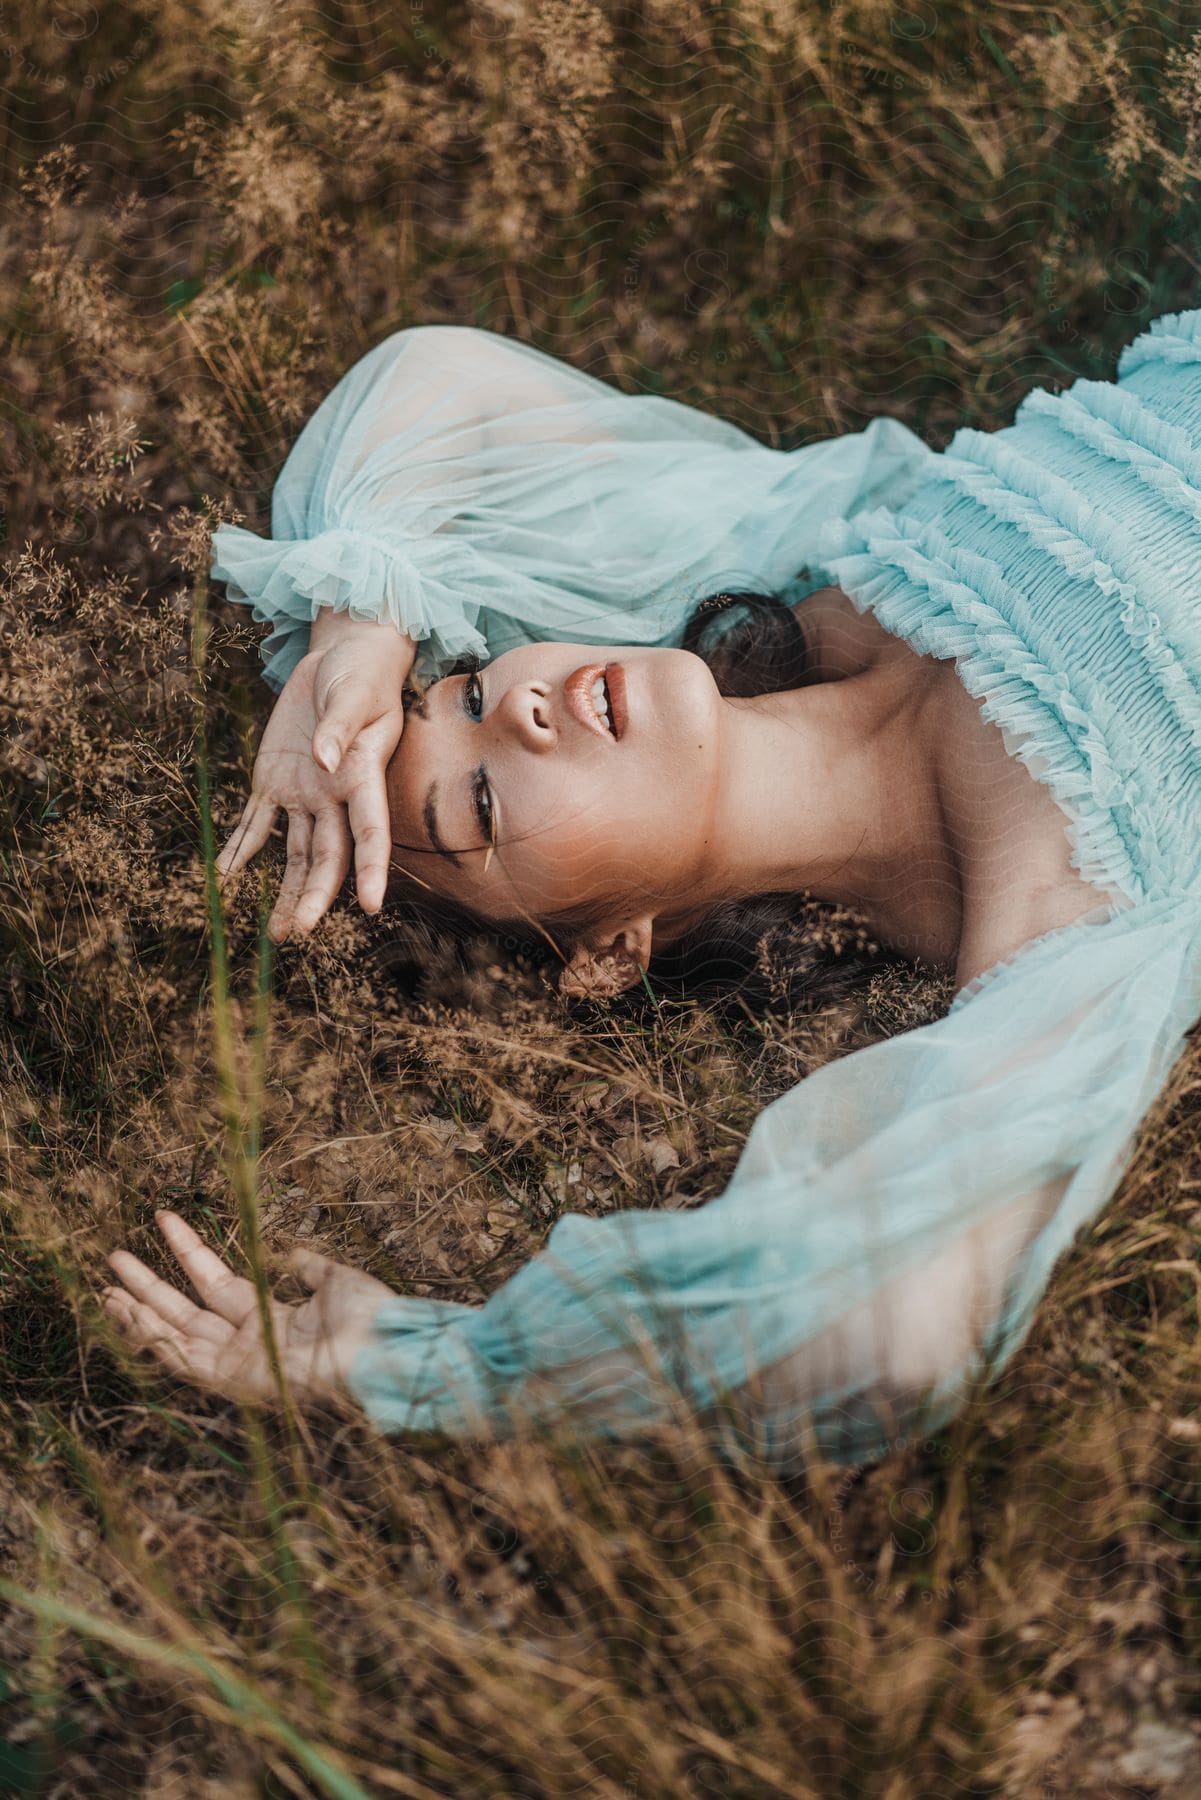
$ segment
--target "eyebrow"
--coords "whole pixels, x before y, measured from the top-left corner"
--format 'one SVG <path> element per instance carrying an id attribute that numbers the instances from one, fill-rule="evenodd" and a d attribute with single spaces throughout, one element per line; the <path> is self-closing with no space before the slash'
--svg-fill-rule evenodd
<path id="1" fill-rule="evenodd" d="M 422 809 L 422 818 L 430 845 L 437 854 L 457 868 L 461 867 L 461 861 L 458 855 L 444 844 L 439 833 L 435 810 L 437 783 L 436 779 L 430 783 Z M 405 691 L 405 710 L 428 722 L 425 694 L 406 684 Z"/>
<path id="2" fill-rule="evenodd" d="M 443 843 L 438 830 L 435 812 L 435 804 L 437 789 L 436 779 L 430 783 L 423 806 L 422 818 L 432 848 L 443 858 L 457 868 L 462 866 L 460 857 Z"/>

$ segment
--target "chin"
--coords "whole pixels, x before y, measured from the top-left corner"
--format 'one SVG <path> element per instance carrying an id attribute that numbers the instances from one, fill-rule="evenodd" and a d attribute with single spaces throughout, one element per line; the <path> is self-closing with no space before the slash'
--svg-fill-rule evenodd
<path id="1" fill-rule="evenodd" d="M 674 735 L 681 734 L 698 748 L 714 732 L 721 705 L 721 697 L 709 665 L 692 650 L 664 648 L 642 653 L 648 659 L 645 674 L 650 717 L 657 713 Z M 630 663 L 629 676 L 632 696 L 637 665 Z M 634 722 L 633 701 L 631 696 L 631 728 Z M 698 730 L 704 734 L 703 738 L 695 737 Z"/>

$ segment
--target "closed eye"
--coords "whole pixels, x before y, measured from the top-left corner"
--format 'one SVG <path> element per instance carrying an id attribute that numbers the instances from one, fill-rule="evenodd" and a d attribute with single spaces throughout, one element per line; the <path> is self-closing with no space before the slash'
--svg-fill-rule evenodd
<path id="1" fill-rule="evenodd" d="M 472 781 L 472 797 L 473 807 L 484 841 L 494 849 L 496 845 L 496 818 L 484 765 L 481 763 L 475 772 Z"/>
<path id="2" fill-rule="evenodd" d="M 484 765 L 482 761 L 474 773 L 471 783 L 471 802 L 484 842 L 494 849 L 496 845 L 496 815 Z M 463 704 L 470 717 L 477 720 L 482 717 L 484 700 L 482 681 L 477 673 L 473 672 L 465 677 L 461 694 Z"/>

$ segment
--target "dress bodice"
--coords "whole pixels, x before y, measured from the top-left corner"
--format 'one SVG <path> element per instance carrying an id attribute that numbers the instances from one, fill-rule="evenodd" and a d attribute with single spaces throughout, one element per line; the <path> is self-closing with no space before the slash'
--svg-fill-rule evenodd
<path id="1" fill-rule="evenodd" d="M 1195 889 L 1201 872 L 1201 334 L 1196 313 L 1163 318 L 1123 354 L 1117 384 L 1081 380 L 1063 394 L 1029 394 L 1011 426 L 991 434 L 961 429 L 909 501 L 896 511 L 872 510 L 825 527 L 820 559 L 854 602 L 925 653 L 954 658 L 965 685 L 1071 817 L 1076 867 L 1097 886 L 1121 891 L 1129 900 Z"/>

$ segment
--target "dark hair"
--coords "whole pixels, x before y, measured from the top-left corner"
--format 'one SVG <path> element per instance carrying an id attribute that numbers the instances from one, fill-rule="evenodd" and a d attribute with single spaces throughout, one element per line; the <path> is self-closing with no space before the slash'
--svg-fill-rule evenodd
<path id="1" fill-rule="evenodd" d="M 666 949 L 655 953 L 649 972 L 658 987 L 681 994 L 697 994 L 722 1011 L 759 1012 L 780 1007 L 827 1005 L 845 998 L 883 962 L 898 960 L 872 937 L 867 922 L 849 908 L 790 891 L 719 903 Z M 550 921 L 488 919 L 458 902 L 407 890 L 403 898 L 389 900 L 387 939 L 376 948 L 377 965 L 419 998 L 468 993 L 495 975 L 498 957 L 552 979 L 602 916 L 597 907 L 558 914 Z M 810 674 L 804 637 L 793 608 L 774 594 L 742 590 L 712 595 L 698 605 L 685 626 L 681 645 L 704 658 L 722 694 L 746 697 L 804 686 Z"/>

